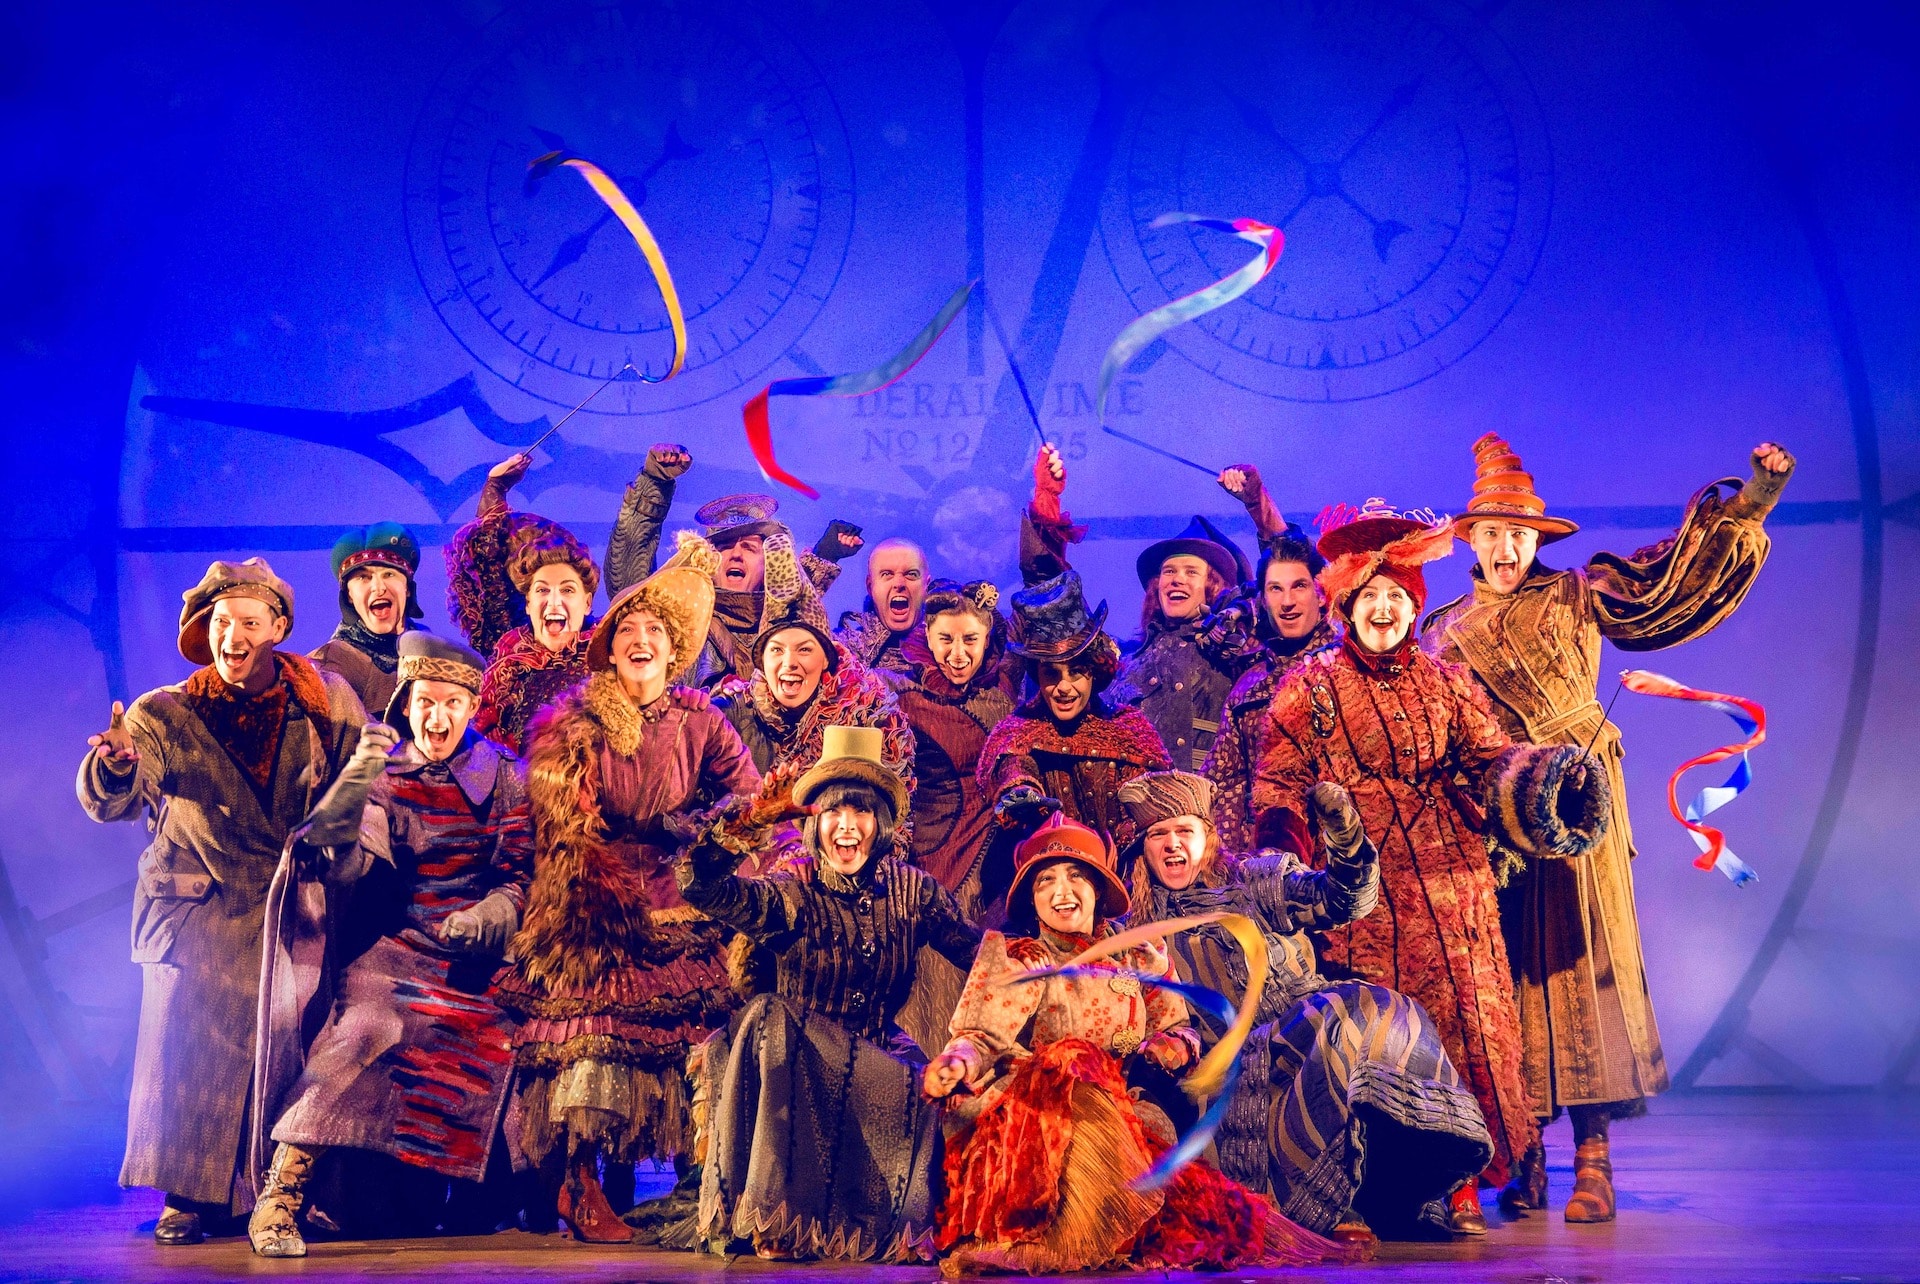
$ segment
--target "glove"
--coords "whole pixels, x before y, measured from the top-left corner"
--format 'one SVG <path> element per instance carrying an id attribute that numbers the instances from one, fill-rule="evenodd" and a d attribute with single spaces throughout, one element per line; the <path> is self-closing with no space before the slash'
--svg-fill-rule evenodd
<path id="1" fill-rule="evenodd" d="M 1751 456 L 1752 476 L 1728 505 L 1727 511 L 1731 516 L 1756 520 L 1763 520 L 1777 502 L 1796 465 L 1794 457 L 1780 445 L 1769 442 L 1756 447 Z"/>
<path id="2" fill-rule="evenodd" d="M 1031 786 L 1018 786 L 1007 791 L 995 804 L 995 815 L 1002 827 L 1033 830 L 1062 808 L 1061 801 L 1043 795 Z"/>
<path id="3" fill-rule="evenodd" d="M 1336 783 L 1323 781 L 1315 786 L 1310 797 L 1310 806 L 1321 833 L 1322 840 L 1330 852 L 1342 856 L 1350 856 L 1359 848 L 1365 837 L 1360 817 L 1347 790 Z"/>
<path id="4" fill-rule="evenodd" d="M 1243 642 L 1251 637 L 1254 618 L 1254 605 L 1241 590 L 1241 586 L 1231 586 L 1224 591 L 1208 617 L 1203 621 L 1196 639 L 1199 646 L 1210 655 L 1226 651 L 1237 651 Z"/>
<path id="5" fill-rule="evenodd" d="M 1251 507 L 1257 502 L 1264 489 L 1262 478 L 1256 465 L 1243 463 L 1231 465 L 1220 473 L 1217 479 L 1222 488 L 1244 505 Z"/>
<path id="6" fill-rule="evenodd" d="M 670 482 L 682 475 L 690 468 L 692 461 L 690 453 L 684 446 L 668 443 L 661 443 L 650 446 L 643 470 L 646 475 L 660 482 Z"/>
<path id="7" fill-rule="evenodd" d="M 358 836 L 361 817 L 371 785 L 382 775 L 389 760 L 389 753 L 399 742 L 399 733 L 385 722 L 369 722 L 362 727 L 359 740 L 350 758 L 307 820 L 303 839 L 312 846 L 338 846 L 353 842 Z"/>
<path id="8" fill-rule="evenodd" d="M 530 453 L 523 452 L 512 456 L 493 467 L 487 475 L 478 504 L 477 515 L 483 516 L 506 507 L 506 497 L 511 488 L 526 476 L 532 464 L 532 457 Z"/>
<path id="9" fill-rule="evenodd" d="M 1065 464 L 1057 448 L 1049 444 L 1043 446 L 1036 458 L 1034 469 L 1034 485 L 1033 510 L 1039 518 L 1048 523 L 1058 523 L 1064 520 L 1061 503 L 1066 481 Z"/>
<path id="10" fill-rule="evenodd" d="M 503 954 L 519 922 L 519 913 L 513 902 L 504 892 L 495 891 L 471 907 L 453 912 L 442 922 L 439 931 L 441 941 L 451 947 L 472 954 Z"/>
<path id="11" fill-rule="evenodd" d="M 857 553 L 863 545 L 862 527 L 837 519 L 832 519 L 812 551 L 815 555 L 825 560 L 837 563 Z"/>

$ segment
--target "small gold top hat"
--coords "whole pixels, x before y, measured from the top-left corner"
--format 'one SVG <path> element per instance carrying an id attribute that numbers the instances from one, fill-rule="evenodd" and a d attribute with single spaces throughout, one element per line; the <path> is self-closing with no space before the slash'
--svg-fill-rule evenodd
<path id="1" fill-rule="evenodd" d="M 830 784 L 855 781 L 870 785 L 885 794 L 893 803 L 895 825 L 905 820 L 908 809 L 908 793 L 899 776 L 884 764 L 885 735 L 882 729 L 875 727 L 833 725 L 823 729 L 821 757 L 817 763 L 796 782 L 792 792 L 793 800 L 804 807 Z"/>

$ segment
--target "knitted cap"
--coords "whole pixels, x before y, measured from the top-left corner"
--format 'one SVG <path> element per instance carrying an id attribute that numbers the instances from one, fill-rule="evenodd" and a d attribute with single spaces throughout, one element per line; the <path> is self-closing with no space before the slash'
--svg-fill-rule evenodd
<path id="1" fill-rule="evenodd" d="M 1173 771 L 1157 771 L 1143 774 L 1121 784 L 1115 795 L 1124 806 L 1142 833 L 1153 824 L 1183 816 L 1194 816 L 1211 826 L 1213 783 L 1205 777 L 1191 772 Z"/>

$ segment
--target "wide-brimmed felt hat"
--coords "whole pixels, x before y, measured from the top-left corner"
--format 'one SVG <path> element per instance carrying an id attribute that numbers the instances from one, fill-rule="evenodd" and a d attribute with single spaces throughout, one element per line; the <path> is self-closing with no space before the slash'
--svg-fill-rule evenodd
<path id="1" fill-rule="evenodd" d="M 902 779 L 884 764 L 885 732 L 876 727 L 834 725 L 823 728 L 822 751 L 818 762 L 796 781 L 792 793 L 794 801 L 801 806 L 809 805 L 818 794 L 832 784 L 854 782 L 867 784 L 887 796 L 894 806 L 894 821 L 897 825 L 906 819 L 908 812 L 908 792 Z"/>
<path id="2" fill-rule="evenodd" d="M 417 629 L 402 634 L 398 640 L 397 685 L 382 715 L 383 721 L 404 729 L 409 725 L 407 711 L 411 686 L 415 681 L 445 681 L 464 687 L 478 696 L 485 668 L 482 657 L 462 644 L 424 630 Z"/>
<path id="3" fill-rule="evenodd" d="M 1579 531 L 1576 522 L 1548 515 L 1530 474 L 1523 469 L 1521 459 L 1505 440 L 1489 431 L 1473 443 L 1476 471 L 1472 498 L 1466 511 L 1455 519 L 1453 529 L 1457 537 L 1470 543 L 1472 524 L 1482 520 L 1497 520 L 1530 527 L 1539 532 L 1539 543 L 1548 544 Z"/>
<path id="4" fill-rule="evenodd" d="M 711 575 L 718 564 L 718 555 L 707 540 L 687 530 L 677 534 L 677 549 L 671 558 L 651 575 L 617 595 L 596 626 L 587 650 L 587 667 L 595 672 L 612 667 L 612 646 L 621 618 L 635 610 L 647 609 L 664 623 L 674 652 L 674 666 L 667 678 L 676 682 L 694 667 L 705 643 L 713 615 L 715 593 Z"/>
<path id="5" fill-rule="evenodd" d="M 1109 610 L 1105 600 L 1090 612 L 1085 603 L 1083 585 L 1078 572 L 1069 568 L 1058 575 L 1013 593 L 1011 600 L 1016 624 L 1007 648 L 1014 654 L 1038 661 L 1062 663 L 1084 653 L 1100 636 Z"/>
<path id="6" fill-rule="evenodd" d="M 1196 515 L 1178 536 L 1152 544 L 1140 554 L 1136 564 L 1137 574 L 1143 589 L 1156 577 L 1167 559 L 1183 555 L 1201 558 L 1229 585 L 1236 585 L 1252 579 L 1252 565 L 1237 545 L 1205 517 Z"/>
<path id="7" fill-rule="evenodd" d="M 701 506 L 693 515 L 702 527 L 701 534 L 717 549 L 722 550 L 744 538 L 756 535 L 765 537 L 784 527 L 775 518 L 780 504 L 776 497 L 762 494 L 734 494 L 717 498 Z"/>
<path id="8" fill-rule="evenodd" d="M 211 664 L 214 659 L 208 634 L 208 618 L 216 601 L 229 596 L 250 597 L 265 603 L 287 621 L 289 633 L 292 628 L 294 600 L 292 588 L 275 573 L 265 560 L 256 556 L 237 563 L 215 560 L 198 583 L 184 592 L 177 643 L 181 655 L 190 662 L 201 665 Z"/>
<path id="9" fill-rule="evenodd" d="M 1008 906 L 1028 906 L 1017 913 L 1022 920 L 1030 913 L 1032 881 L 1040 866 L 1053 859 L 1071 858 L 1089 869 L 1097 896 L 1096 912 L 1100 918 L 1114 919 L 1128 912 L 1129 895 L 1117 872 L 1117 856 L 1110 842 L 1091 828 L 1057 811 L 1016 847 L 1014 854 L 1015 871 L 1008 893 Z"/>

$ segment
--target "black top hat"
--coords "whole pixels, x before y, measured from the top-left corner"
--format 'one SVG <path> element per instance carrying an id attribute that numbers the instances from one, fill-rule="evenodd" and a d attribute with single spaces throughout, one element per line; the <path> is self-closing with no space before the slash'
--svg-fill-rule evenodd
<path id="1" fill-rule="evenodd" d="M 1142 552 L 1135 565 L 1142 588 L 1147 586 L 1158 574 L 1164 562 L 1170 557 L 1183 555 L 1199 557 L 1215 570 L 1228 585 L 1237 585 L 1252 580 L 1252 565 L 1237 545 L 1205 517 L 1196 515 L 1185 530 L 1177 537 L 1157 542 Z"/>
<path id="2" fill-rule="evenodd" d="M 1017 622 L 1017 637 L 1008 643 L 1008 649 L 1017 655 L 1041 661 L 1063 662 L 1081 654 L 1099 638 L 1109 609 L 1105 601 L 1089 613 L 1084 600 L 1082 583 L 1077 571 L 1069 568 L 1059 575 L 1013 593 L 1011 600 Z"/>

